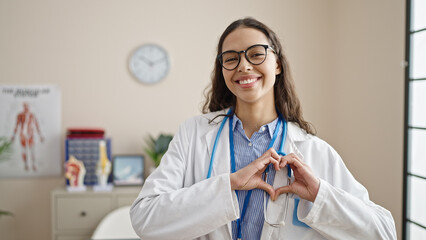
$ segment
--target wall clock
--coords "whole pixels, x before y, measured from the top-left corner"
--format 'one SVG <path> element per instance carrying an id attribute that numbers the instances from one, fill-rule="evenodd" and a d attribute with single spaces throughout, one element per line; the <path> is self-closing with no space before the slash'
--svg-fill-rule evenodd
<path id="1" fill-rule="evenodd" d="M 152 84 L 159 82 L 164 79 L 167 75 L 169 71 L 170 67 L 169 57 L 167 53 L 163 48 L 158 45 L 154 44 L 144 44 L 137 49 L 133 52 L 130 58 L 129 65 L 130 70 L 133 76 L 138 80 L 143 83 Z"/>

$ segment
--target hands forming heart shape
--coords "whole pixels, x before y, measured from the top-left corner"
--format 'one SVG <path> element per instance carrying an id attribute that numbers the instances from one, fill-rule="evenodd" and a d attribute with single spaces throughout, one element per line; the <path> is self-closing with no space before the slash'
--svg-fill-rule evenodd
<path id="1" fill-rule="evenodd" d="M 275 201 L 278 197 L 280 195 L 284 193 L 292 193 L 296 194 L 301 198 L 309 201 L 314 202 L 318 192 L 320 183 L 319 179 L 314 175 L 310 167 L 299 158 L 296 154 L 292 153 L 285 156 L 281 156 L 272 148 L 265 152 L 262 156 L 255 160 L 245 167 L 231 174 L 230 178 L 231 180 L 231 190 L 241 190 L 262 189 L 270 195 L 271 200 Z M 273 165 L 276 171 L 289 165 L 293 171 L 294 175 L 294 181 L 289 185 L 280 187 L 275 189 L 270 184 L 266 183 L 262 177 L 263 173 L 270 163 Z"/>

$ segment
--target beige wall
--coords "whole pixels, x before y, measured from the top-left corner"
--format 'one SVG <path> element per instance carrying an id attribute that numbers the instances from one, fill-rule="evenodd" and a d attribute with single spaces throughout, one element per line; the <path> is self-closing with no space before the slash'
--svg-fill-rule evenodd
<path id="1" fill-rule="evenodd" d="M 372 200 L 390 210 L 394 216 L 399 234 L 401 230 L 402 196 L 403 134 L 403 69 L 399 66 L 404 56 L 404 0 L 374 0 L 350 1 L 346 0 L 256 1 L 200 1 L 196 0 L 180 1 L 132 1 L 94 0 L 90 1 L 24 0 L 0 0 L 0 84 L 55 84 L 62 88 L 62 130 L 74 126 L 102 126 L 113 139 L 113 154 L 128 153 L 141 153 L 145 135 L 166 132 L 175 133 L 178 126 L 184 119 L 199 113 L 204 89 L 208 85 L 218 36 L 231 21 L 244 16 L 253 16 L 266 23 L 279 34 L 287 51 L 306 118 L 316 126 L 319 136 L 329 142 L 342 156 L 351 172 L 369 191 Z M 63 176 L 58 177 L 23 179 L 0 179 L 0 208 L 13 211 L 16 216 L 0 218 L 0 240 L 50 239 L 50 191 L 64 184 Z M 166 80 L 154 86 L 142 85 L 132 78 L 127 69 L 127 62 L 130 52 L 140 45 L 148 42 L 160 44 L 170 53 L 172 64 L 171 70 Z"/>

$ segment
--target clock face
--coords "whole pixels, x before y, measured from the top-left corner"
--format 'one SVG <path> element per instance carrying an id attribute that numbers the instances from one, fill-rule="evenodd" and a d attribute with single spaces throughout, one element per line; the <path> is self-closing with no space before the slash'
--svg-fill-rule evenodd
<path id="1" fill-rule="evenodd" d="M 135 78 L 144 83 L 152 84 L 160 81 L 165 78 L 169 71 L 170 64 L 167 52 L 161 47 L 157 45 L 151 44 L 145 44 L 135 50 L 130 59 L 129 66 L 131 72 Z"/>

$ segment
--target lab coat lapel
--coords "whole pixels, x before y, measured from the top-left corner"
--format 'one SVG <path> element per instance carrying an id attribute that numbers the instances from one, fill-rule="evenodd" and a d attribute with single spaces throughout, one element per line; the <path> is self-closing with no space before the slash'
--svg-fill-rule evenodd
<path id="1" fill-rule="evenodd" d="M 213 162 L 212 174 L 210 175 L 213 176 L 218 175 L 224 173 L 230 173 L 230 161 L 229 138 L 229 127 L 228 123 L 229 119 L 228 119 L 224 126 L 217 143 L 215 155 Z M 207 166 L 207 170 L 210 164 L 211 157 L 213 153 L 213 150 L 216 137 L 220 127 L 221 122 L 205 134 L 205 142 L 206 140 L 209 156 Z M 207 171 L 205 175 L 207 176 Z"/>
<path id="2" fill-rule="evenodd" d="M 215 157 L 214 157 L 212 170 L 211 177 L 221 174 L 226 173 L 230 173 L 230 160 L 229 137 L 229 128 L 228 119 L 225 124 L 219 137 L 216 148 Z M 205 140 L 207 144 L 208 153 L 209 157 L 207 165 L 207 170 L 208 171 L 216 137 L 220 128 L 221 122 L 219 122 L 216 126 L 209 131 L 205 136 Z M 230 221 L 227 225 L 230 236 L 232 236 L 232 226 Z M 207 171 L 205 175 L 207 176 Z"/>

